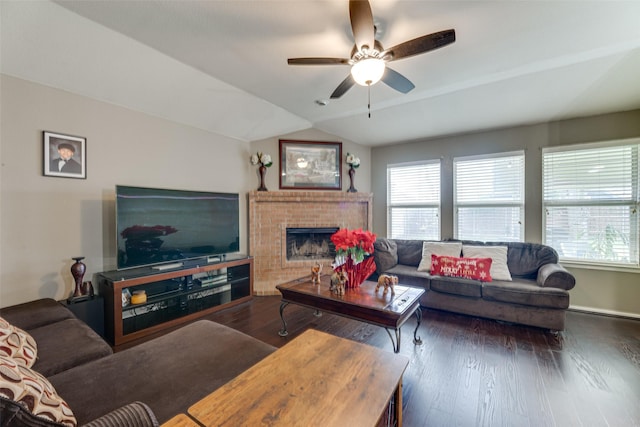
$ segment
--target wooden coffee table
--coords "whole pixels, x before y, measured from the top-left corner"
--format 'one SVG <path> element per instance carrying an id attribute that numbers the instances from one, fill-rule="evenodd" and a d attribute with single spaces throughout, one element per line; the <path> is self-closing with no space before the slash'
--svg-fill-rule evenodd
<path id="1" fill-rule="evenodd" d="M 381 350 L 374 347 L 314 330 L 308 330 L 189 408 L 188 414 L 204 426 L 257 426 L 261 425 L 278 426 L 375 426 L 385 412 L 392 397 L 394 401 L 396 425 L 402 426 L 402 376 L 409 362 L 408 358 Z"/>
<path id="2" fill-rule="evenodd" d="M 376 282 L 366 281 L 358 288 L 346 289 L 344 296 L 337 296 L 329 290 L 330 276 L 326 275 L 321 277 L 320 285 L 313 284 L 308 278 L 301 278 L 275 287 L 282 293 L 282 302 L 280 306 L 280 314 L 283 326 L 279 333 L 282 337 L 288 335 L 287 326 L 284 316 L 284 308 L 291 303 L 316 309 L 316 315 L 320 315 L 321 311 L 331 313 L 384 327 L 390 337 L 395 353 L 400 352 L 401 336 L 401 328 L 411 315 L 415 313 L 417 320 L 417 325 L 414 331 L 414 343 L 418 345 L 422 344 L 421 338 L 416 335 L 421 322 L 422 315 L 419 303 L 420 296 L 426 291 L 420 288 L 401 285 L 395 286 L 395 295 L 391 295 L 390 290 L 384 296 L 382 287 L 375 293 Z M 395 330 L 395 339 L 391 334 L 390 330 Z"/>

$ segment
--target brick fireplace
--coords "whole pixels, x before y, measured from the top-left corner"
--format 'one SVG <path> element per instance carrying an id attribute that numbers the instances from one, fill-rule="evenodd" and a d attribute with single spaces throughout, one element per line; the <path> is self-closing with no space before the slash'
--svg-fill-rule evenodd
<path id="1" fill-rule="evenodd" d="M 313 244 L 319 247 L 325 247 L 321 240 L 316 241 L 316 234 L 338 228 L 361 229 L 368 230 L 372 224 L 372 193 L 354 193 L 326 191 L 276 191 L 272 192 L 252 191 L 249 195 L 249 255 L 254 256 L 254 294 L 259 295 L 279 295 L 276 285 L 304 276 L 310 276 L 310 269 L 317 262 L 323 263 L 323 273 L 330 272 L 332 257 L 324 258 L 312 255 L 305 257 L 291 256 L 291 247 L 287 258 L 287 231 L 303 229 L 313 235 Z M 300 248 L 309 240 L 298 240 L 294 250 L 295 255 L 304 251 Z M 312 249 L 313 254 L 321 251 L 318 249 Z"/>

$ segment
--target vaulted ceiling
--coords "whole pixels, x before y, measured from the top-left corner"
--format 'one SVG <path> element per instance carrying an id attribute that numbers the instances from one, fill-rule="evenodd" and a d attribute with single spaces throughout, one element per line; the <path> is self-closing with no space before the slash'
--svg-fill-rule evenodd
<path id="1" fill-rule="evenodd" d="M 452 134 L 640 108 L 640 1 L 431 1 L 371 0 L 378 39 L 387 47 L 429 33 L 452 28 L 456 30 L 457 42 L 439 50 L 393 62 L 392 67 L 416 84 L 412 91 L 404 95 L 381 83 L 371 86 L 371 119 L 367 114 L 368 91 L 356 85 L 338 100 L 328 100 L 331 93 L 349 73 L 349 66 L 289 66 L 286 58 L 311 56 L 348 57 L 353 45 L 347 0 L 143 1 L 1 1 L 1 72 L 246 141 L 274 137 L 312 127 L 360 144 L 374 146 Z"/>

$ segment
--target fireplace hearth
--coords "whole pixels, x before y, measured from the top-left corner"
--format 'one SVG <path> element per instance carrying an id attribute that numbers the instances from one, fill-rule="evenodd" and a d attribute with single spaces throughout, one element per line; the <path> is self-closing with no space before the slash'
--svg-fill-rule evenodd
<path id="1" fill-rule="evenodd" d="M 286 259 L 290 261 L 302 260 L 300 261 L 335 258 L 335 245 L 331 242 L 330 238 L 338 229 L 337 227 L 333 228 L 315 227 L 307 227 L 303 228 L 286 228 Z"/>

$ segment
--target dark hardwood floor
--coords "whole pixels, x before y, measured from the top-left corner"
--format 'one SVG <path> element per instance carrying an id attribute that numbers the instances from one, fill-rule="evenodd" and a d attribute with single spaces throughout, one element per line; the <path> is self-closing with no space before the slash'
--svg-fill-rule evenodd
<path id="1" fill-rule="evenodd" d="M 404 376 L 403 403 L 405 426 L 640 426 L 640 321 L 574 312 L 567 312 L 566 330 L 556 336 L 544 330 L 432 310 L 423 310 L 423 320 L 418 332 L 424 344 L 416 347 L 411 340 L 416 320 L 413 316 L 402 329 L 401 353 L 411 359 Z M 206 318 L 229 326 L 278 347 L 282 346 L 309 327 L 392 351 L 391 340 L 382 328 L 328 314 L 316 318 L 311 309 L 291 305 L 284 311 L 290 336 L 283 338 L 277 333 L 281 326 L 279 311 L 280 297 L 256 297 L 250 302 L 211 315 Z"/>

